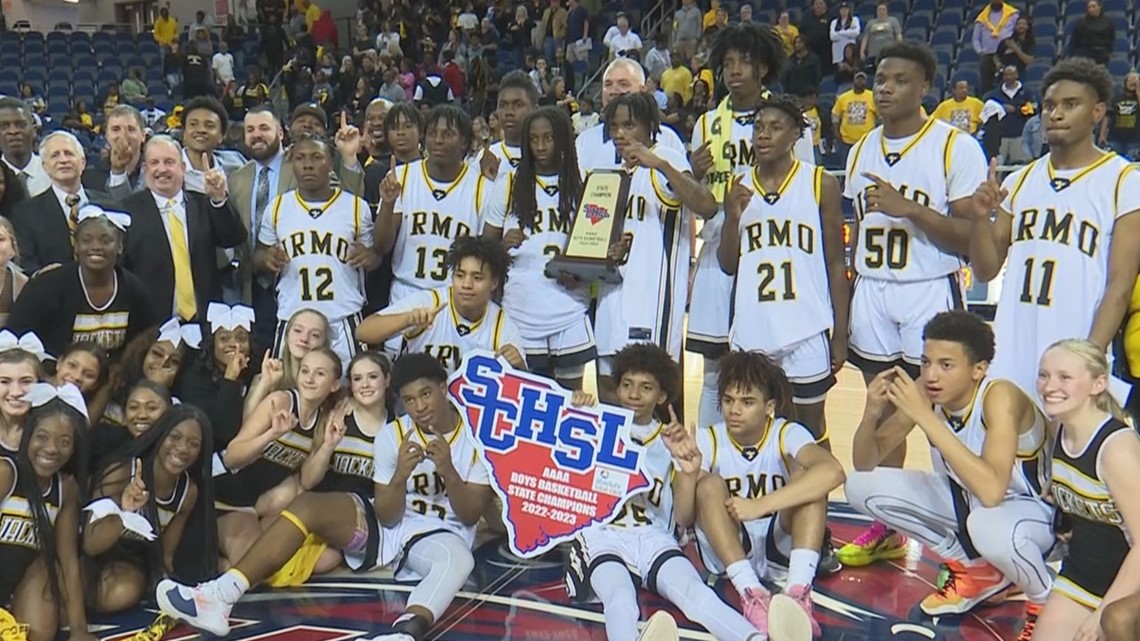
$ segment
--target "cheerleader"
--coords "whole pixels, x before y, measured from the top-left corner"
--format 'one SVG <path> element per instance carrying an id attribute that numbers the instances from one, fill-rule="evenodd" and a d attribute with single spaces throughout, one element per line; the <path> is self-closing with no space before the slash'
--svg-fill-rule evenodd
<path id="1" fill-rule="evenodd" d="M 18 338 L 10 330 L 0 330 L 0 452 L 16 453 L 21 438 L 23 425 L 31 407 L 25 396 L 28 390 L 44 376 L 42 361 L 50 357 L 44 352 L 42 344 L 34 333 L 28 333 Z"/>
<path id="2" fill-rule="evenodd" d="M 109 370 L 109 357 L 106 351 L 94 342 L 78 342 L 68 346 L 58 357 L 55 374 L 51 378 L 51 382 L 58 386 L 68 383 L 74 384 L 81 392 L 90 405 L 93 397 L 101 390 L 106 388 L 105 384 Z"/>
<path id="3" fill-rule="evenodd" d="M 130 391 L 123 409 L 121 423 L 103 419 L 92 430 L 90 445 L 92 469 L 96 469 L 103 458 L 122 447 L 127 443 L 145 434 L 173 404 L 169 390 L 154 382 L 144 379 L 138 382 Z"/>
<path id="4" fill-rule="evenodd" d="M 301 361 L 308 352 L 314 349 L 331 347 L 330 328 L 327 318 L 319 312 L 304 308 L 294 313 L 287 323 L 284 334 L 285 349 L 281 350 L 282 359 L 274 359 L 271 355 L 276 350 L 267 350 L 263 357 L 260 374 L 254 377 L 244 404 L 244 418 L 248 417 L 271 392 L 295 388 Z"/>
<path id="5" fill-rule="evenodd" d="M 6 218 L 0 215 L 0 281 L 0 328 L 5 327 L 9 313 L 15 301 L 28 281 L 27 277 L 18 266 L 19 256 L 19 249 L 15 230 L 13 224 Z M 4 197 L 0 196 L 0 202 Z"/>
<path id="6" fill-rule="evenodd" d="M 214 428 L 214 447 L 220 452 L 232 440 L 241 426 L 245 390 L 250 381 L 248 364 L 252 353 L 251 334 L 254 317 L 253 309 L 244 305 L 229 306 L 223 303 L 211 302 L 207 310 L 208 333 L 204 336 L 199 358 L 193 360 L 184 367 L 177 384 L 177 395 L 183 402 L 200 407 L 206 412 Z"/>
<path id="7" fill-rule="evenodd" d="M 156 330 L 150 330 L 131 342 L 124 351 L 120 363 L 120 374 L 103 418 L 123 426 L 123 410 L 127 393 L 141 380 L 148 380 L 168 390 L 172 390 L 176 379 L 187 356 L 187 349 L 197 349 L 201 343 L 201 329 L 197 324 L 180 322 L 177 318 L 171 318 Z"/>

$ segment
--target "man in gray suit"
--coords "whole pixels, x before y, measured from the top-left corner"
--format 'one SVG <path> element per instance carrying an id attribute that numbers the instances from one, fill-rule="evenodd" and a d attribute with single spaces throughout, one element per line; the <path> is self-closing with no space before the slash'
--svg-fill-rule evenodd
<path id="1" fill-rule="evenodd" d="M 95 166 L 89 167 L 83 172 L 82 181 L 85 190 L 106 193 L 112 201 L 122 200 L 135 191 L 145 189 L 145 183 L 141 175 L 141 165 L 142 147 L 146 139 L 145 123 L 139 111 L 133 106 L 122 104 L 112 109 L 107 115 L 105 122 L 105 133 L 108 156 Z"/>
<path id="2" fill-rule="evenodd" d="M 297 189 L 296 178 L 284 145 L 284 130 L 281 122 L 267 104 L 250 109 L 243 122 L 245 148 L 252 160 L 228 175 L 230 199 L 254 241 L 238 249 L 233 261 L 235 277 L 225 293 L 228 303 L 242 301 L 255 309 L 255 338 L 262 345 L 271 345 L 276 324 L 276 300 L 273 281 L 264 274 L 255 274 L 251 258 L 262 217 L 271 213 L 270 205 L 275 197 Z M 339 182 L 341 188 L 351 193 L 362 194 L 364 176 L 358 158 L 363 138 L 355 126 L 346 125 L 336 133 L 336 145 L 340 158 Z M 299 117 L 297 113 L 305 109 L 302 105 L 293 114 L 293 121 Z"/>

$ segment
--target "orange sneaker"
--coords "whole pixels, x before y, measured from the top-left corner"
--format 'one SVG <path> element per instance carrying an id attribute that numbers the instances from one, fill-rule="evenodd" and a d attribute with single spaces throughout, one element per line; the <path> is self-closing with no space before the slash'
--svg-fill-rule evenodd
<path id="1" fill-rule="evenodd" d="M 1037 619 L 1043 607 L 1041 604 L 1037 604 L 1030 602 L 1026 602 L 1026 608 L 1025 621 L 1020 633 L 1015 641 L 1031 641 L 1034 631 Z"/>
<path id="2" fill-rule="evenodd" d="M 939 589 L 921 602 L 921 610 L 929 616 L 963 614 L 993 596 L 1005 590 L 1011 583 L 1004 575 L 989 563 L 967 566 L 960 562 L 948 560 L 944 563 L 945 579 Z"/>

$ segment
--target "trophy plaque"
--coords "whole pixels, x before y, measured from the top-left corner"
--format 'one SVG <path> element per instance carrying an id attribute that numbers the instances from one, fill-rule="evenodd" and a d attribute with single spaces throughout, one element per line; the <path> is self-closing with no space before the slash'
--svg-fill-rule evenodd
<path id="1" fill-rule="evenodd" d="M 601 281 L 614 284 L 623 282 L 617 263 L 609 258 L 608 253 L 611 245 L 621 240 L 630 187 L 630 174 L 623 169 L 593 171 L 586 176 L 576 216 L 570 228 L 570 233 L 563 251 L 548 262 L 544 271 L 549 278 L 557 278 L 560 273 L 567 273 L 587 283 Z"/>

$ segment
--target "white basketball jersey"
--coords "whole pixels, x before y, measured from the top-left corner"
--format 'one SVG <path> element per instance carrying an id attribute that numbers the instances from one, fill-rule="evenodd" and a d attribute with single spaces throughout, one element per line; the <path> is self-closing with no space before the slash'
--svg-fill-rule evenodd
<path id="1" fill-rule="evenodd" d="M 393 213 L 402 218 L 392 254 L 393 281 L 390 302 L 396 302 L 413 292 L 439 287 L 450 279 L 444 260 L 455 238 L 479 233 L 481 225 L 479 219 L 486 183 L 478 168 L 465 163 L 452 183 L 438 183 L 427 174 L 427 160 L 418 160 L 397 169 L 402 190 Z"/>
<path id="2" fill-rule="evenodd" d="M 780 417 L 770 418 L 764 435 L 760 443 L 753 446 L 741 445 L 734 440 L 723 421 L 697 432 L 697 443 L 702 455 L 702 466 L 707 472 L 722 477 L 726 482 L 731 495 L 750 499 L 766 495 L 783 487 L 788 483 L 792 463 L 802 447 L 815 442 L 806 428 L 799 424 Z"/>
<path id="3" fill-rule="evenodd" d="M 297 311 L 308 308 L 320 312 L 333 322 L 361 312 L 365 302 L 364 271 L 348 265 L 348 253 L 353 242 L 358 241 L 370 248 L 373 243 L 373 220 L 370 207 L 360 198 L 337 188 L 329 200 L 323 203 L 306 202 L 296 190 L 278 196 L 272 204 L 270 216 L 264 217 L 258 235 L 258 243 L 269 246 L 280 245 L 290 257 L 280 274 L 277 286 L 277 319 L 288 320 Z"/>
<path id="4" fill-rule="evenodd" d="M 453 509 L 442 478 L 438 473 L 434 462 L 426 456 L 413 470 L 406 483 L 406 511 L 440 519 L 443 527 L 459 535 L 469 542 L 473 540 L 475 526 L 465 524 L 457 518 Z M 400 449 L 406 440 L 411 440 L 424 447 L 432 440 L 444 438 L 421 429 L 408 415 L 404 414 L 386 425 L 377 435 L 374 442 L 375 482 L 386 485 L 390 483 L 395 473 Z M 468 429 L 461 415 L 460 422 L 452 433 L 446 436 L 451 450 L 451 459 L 457 473 L 464 482 L 482 485 L 490 485 L 488 472 L 470 439 L 464 432 Z"/>
<path id="5" fill-rule="evenodd" d="M 666 426 L 657 420 L 648 425 L 642 426 L 634 424 L 631 429 L 632 438 L 645 447 L 641 469 L 649 479 L 651 486 L 646 490 L 635 495 L 628 500 L 610 524 L 623 527 L 655 527 L 672 536 L 674 527 L 673 512 L 673 497 L 671 484 L 674 470 L 672 456 L 665 444 L 663 434 Z"/>
<path id="6" fill-rule="evenodd" d="M 1031 429 L 1018 437 L 1017 456 L 1006 494 L 1006 498 L 1025 497 L 1040 498 L 1049 476 L 1048 453 L 1046 446 L 1046 429 L 1043 415 L 1035 411 L 1035 421 Z M 999 379 L 988 377 L 978 386 L 973 400 L 964 414 L 956 416 L 940 405 L 935 405 L 934 411 L 945 420 L 958 439 L 976 456 L 981 457 L 987 432 L 984 417 L 983 407 L 985 395 L 991 384 Z M 945 461 L 937 450 L 932 447 L 931 454 L 936 464 L 941 464 L 941 469 L 962 488 L 966 487 L 959 476 Z"/>
<path id="7" fill-rule="evenodd" d="M 505 141 L 501 141 L 490 146 L 492 152 L 500 161 L 496 182 L 500 181 L 513 174 L 521 160 L 522 150 L 519 146 L 508 145 Z"/>
<path id="8" fill-rule="evenodd" d="M 677 360 L 681 356 L 682 322 L 687 294 L 687 279 L 691 250 L 686 214 L 680 200 L 661 172 L 638 166 L 632 173 L 623 232 L 633 234 L 627 262 L 618 269 L 624 281 L 617 285 L 603 284 L 600 288 L 595 331 L 598 354 L 612 355 L 631 342 L 653 342 L 663 347 Z M 657 145 L 652 150 L 679 170 L 686 171 L 690 168 L 684 153 Z"/>
<path id="9" fill-rule="evenodd" d="M 863 174 L 872 174 L 888 182 L 904 196 L 941 214 L 949 216 L 950 203 L 971 196 L 987 177 L 988 165 L 978 142 L 947 123 L 930 117 L 915 136 L 899 139 L 886 139 L 881 125 L 865 135 L 850 151 L 846 169 L 845 197 L 853 200 L 859 223 L 855 267 L 860 276 L 880 280 L 911 282 L 941 278 L 961 268 L 960 257 L 939 247 L 915 224 L 904 217 L 866 211 L 866 193 L 876 185 Z"/>
<path id="10" fill-rule="evenodd" d="M 578 163 L 582 177 L 591 171 L 602 169 L 616 169 L 622 166 L 623 162 L 617 154 L 614 144 L 606 132 L 604 121 L 582 132 L 577 137 L 575 141 Z M 679 152 L 684 156 L 686 150 L 685 145 L 674 129 L 662 123 L 656 142 L 658 148 L 668 148 Z"/>
<path id="11" fill-rule="evenodd" d="M 524 355 L 522 337 L 517 327 L 500 306 L 490 301 L 486 311 L 481 319 L 474 320 L 463 318 L 459 313 L 454 301 L 450 286 L 437 289 L 414 293 L 377 313 L 386 315 L 400 313 L 419 308 L 432 310 L 444 303 L 448 306 L 436 316 L 434 323 L 426 330 L 412 336 L 401 336 L 403 343 L 402 352 L 422 352 L 436 357 L 449 374 L 458 369 L 465 353 L 478 349 L 495 351 L 506 345 L 513 345 Z"/>
<path id="12" fill-rule="evenodd" d="M 995 317 L 997 353 L 991 374 L 1017 382 L 1032 398 L 1036 398 L 1035 380 L 1039 359 L 1047 347 L 1062 338 L 1087 337 L 1107 285 L 1110 249 L 1116 220 L 1123 215 L 1140 209 L 1140 171 L 1112 152 L 1086 167 L 1072 172 L 1053 169 L 1048 155 L 1008 176 L 1003 185 L 1009 194 L 1001 207 L 1012 216 L 1011 242 Z"/>
<path id="13" fill-rule="evenodd" d="M 526 238 L 521 245 L 509 251 L 513 259 L 508 280 L 504 286 L 503 307 L 527 340 L 540 340 L 580 324 L 589 307 L 590 298 L 588 286 L 569 290 L 544 274 L 546 264 L 564 250 L 575 212 L 564 218 L 559 213 L 560 194 L 557 175 L 536 177 L 535 194 L 537 210 L 533 229 L 523 229 Z M 483 214 L 484 223 L 505 230 L 520 228 L 520 221 L 514 213 L 507 213 L 512 192 L 517 186 L 513 172 L 491 188 Z"/>
<path id="14" fill-rule="evenodd" d="M 739 219 L 740 257 L 735 282 L 734 319 L 731 331 L 731 342 L 734 348 L 776 354 L 787 347 L 832 328 L 833 316 L 820 215 L 820 199 L 823 168 L 796 160 L 777 191 L 765 193 L 756 170 L 751 171 L 742 183 L 755 193 Z"/>

